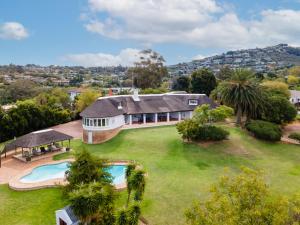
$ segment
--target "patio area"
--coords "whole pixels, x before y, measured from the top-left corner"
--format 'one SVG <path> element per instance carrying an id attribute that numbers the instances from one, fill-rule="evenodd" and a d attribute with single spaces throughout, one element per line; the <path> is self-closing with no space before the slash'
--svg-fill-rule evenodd
<path id="1" fill-rule="evenodd" d="M 40 160 L 48 157 L 49 154 L 53 155 L 62 153 L 70 150 L 70 141 L 73 137 L 63 133 L 56 131 L 52 129 L 46 129 L 48 130 L 43 130 L 30 133 L 17 138 L 11 142 L 5 145 L 4 149 L 1 153 L 6 159 L 7 154 L 12 155 L 12 158 L 19 160 L 23 162 L 28 162 Z M 64 146 L 64 141 L 68 141 L 68 147 Z M 0 168 L 1 166 L 1 161 L 2 157 L 0 157 Z"/>

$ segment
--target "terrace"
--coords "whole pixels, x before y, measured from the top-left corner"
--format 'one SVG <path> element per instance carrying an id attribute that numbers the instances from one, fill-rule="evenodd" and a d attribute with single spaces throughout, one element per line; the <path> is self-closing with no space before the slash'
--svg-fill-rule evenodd
<path id="1" fill-rule="evenodd" d="M 70 141 L 73 137 L 63 133 L 56 131 L 52 129 L 43 130 L 30 133 L 22 136 L 5 145 L 4 149 L 1 153 L 6 159 L 8 152 L 14 158 L 24 162 L 34 161 L 46 158 L 48 154 L 55 155 L 70 150 Z M 65 141 L 69 141 L 68 147 L 64 147 L 63 142 Z M 61 142 L 61 144 L 58 143 Z M 0 166 L 1 168 L 1 162 Z M 1 156 L 0 160 L 1 161 Z"/>

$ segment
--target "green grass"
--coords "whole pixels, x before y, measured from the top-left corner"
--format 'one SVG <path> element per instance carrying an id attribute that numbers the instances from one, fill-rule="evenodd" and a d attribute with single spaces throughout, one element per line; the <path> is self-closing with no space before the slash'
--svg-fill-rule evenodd
<path id="1" fill-rule="evenodd" d="M 66 203 L 62 200 L 61 190 L 57 189 L 48 189 L 32 191 L 25 192 L 21 192 L 13 191 L 6 185 L 0 185 L 0 224 L 6 225 L 51 225 L 55 224 L 55 216 L 54 211 L 65 206 Z"/>
<path id="2" fill-rule="evenodd" d="M 270 143 L 256 140 L 243 131 L 237 128 L 227 128 L 230 132 L 230 140 L 211 144 L 205 147 L 201 145 L 183 143 L 174 126 L 166 127 L 130 130 L 121 132 L 117 137 L 106 143 L 98 145 L 87 145 L 78 140 L 72 142 L 72 148 L 77 149 L 85 147 L 92 153 L 103 158 L 110 159 L 135 160 L 142 165 L 148 174 L 145 198 L 142 208 L 143 214 L 151 224 L 165 225 L 172 224 L 185 224 L 184 212 L 191 204 L 193 200 L 206 198 L 211 184 L 217 182 L 219 176 L 223 174 L 225 168 L 229 168 L 232 172 L 238 172 L 241 166 L 264 170 L 267 181 L 273 191 L 286 195 L 290 195 L 298 191 L 300 187 L 300 150 L 299 146 L 276 143 Z M 15 201 L 21 201 L 28 205 L 24 217 L 30 219 L 30 214 L 39 215 L 34 212 L 40 208 L 25 202 L 22 197 L 32 192 L 21 193 L 15 196 L 6 188 L 0 186 L 0 194 L 3 188 L 7 196 L 12 196 L 1 202 L 1 207 L 6 208 L 7 204 L 11 205 Z M 39 191 L 41 195 L 49 197 L 46 204 L 57 203 L 57 208 L 62 204 L 60 198 L 51 196 L 48 191 L 58 192 L 57 189 Z M 0 209 L 0 218 L 7 217 L 11 219 L 9 224 L 20 224 L 13 213 Z M 55 156 L 56 160 L 71 157 L 72 153 Z M 48 204 L 49 209 L 47 217 L 54 217 L 53 210 Z M 121 193 L 121 198 L 124 202 L 125 193 Z M 37 224 L 33 222 L 29 224 Z"/>

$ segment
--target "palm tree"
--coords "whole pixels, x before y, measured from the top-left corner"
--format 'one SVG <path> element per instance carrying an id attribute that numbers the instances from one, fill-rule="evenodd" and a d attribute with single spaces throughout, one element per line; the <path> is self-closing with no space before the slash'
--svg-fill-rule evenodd
<path id="1" fill-rule="evenodd" d="M 129 204 L 132 191 L 135 191 L 134 200 L 138 201 L 142 200 L 142 198 L 145 188 L 145 172 L 142 170 L 136 170 L 136 165 L 129 165 L 127 168 L 126 173 L 127 187 L 127 191 L 128 193 L 126 206 L 127 208 Z"/>
<path id="2" fill-rule="evenodd" d="M 125 175 L 127 184 L 127 193 L 128 193 L 126 206 L 127 208 L 130 200 L 131 193 L 133 189 L 133 182 L 131 177 L 134 172 L 134 171 L 136 167 L 136 165 L 134 164 L 129 164 L 126 169 Z"/>
<path id="3" fill-rule="evenodd" d="M 139 201 L 141 201 L 145 190 L 145 172 L 142 170 L 138 170 L 134 173 L 133 180 L 134 180 L 133 185 L 135 191 L 134 200 Z"/>
<path id="4" fill-rule="evenodd" d="M 128 225 L 127 212 L 126 210 L 121 210 L 118 214 L 116 224 L 119 225 Z"/>
<path id="5" fill-rule="evenodd" d="M 129 209 L 128 214 L 128 225 L 138 225 L 139 220 L 141 213 L 141 211 L 140 206 L 135 204 L 136 205 L 134 205 Z"/>
<path id="6" fill-rule="evenodd" d="M 114 202 L 114 193 L 111 185 L 105 185 L 95 182 L 91 182 L 93 183 L 79 185 L 78 188 L 69 193 L 69 198 L 71 207 L 75 215 L 79 218 L 82 223 L 86 225 L 91 224 L 92 221 L 96 221 L 100 220 L 105 224 L 112 224 L 114 220 L 113 212 L 113 208 L 112 206 Z"/>
<path id="7" fill-rule="evenodd" d="M 235 109 L 236 115 L 236 124 L 241 125 L 242 116 L 246 114 L 247 120 L 254 117 L 257 117 L 262 110 L 264 103 L 262 92 L 259 86 L 255 80 L 254 74 L 249 70 L 243 69 L 239 69 L 234 71 L 234 73 L 231 78 L 227 81 L 222 82 L 213 93 L 212 97 L 227 105 Z"/>

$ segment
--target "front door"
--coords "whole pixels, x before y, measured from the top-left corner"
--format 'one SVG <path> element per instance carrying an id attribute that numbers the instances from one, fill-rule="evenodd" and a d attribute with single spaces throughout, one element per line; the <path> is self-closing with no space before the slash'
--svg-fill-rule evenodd
<path id="1" fill-rule="evenodd" d="M 88 144 L 92 144 L 93 142 L 93 133 L 90 131 L 88 131 Z"/>

